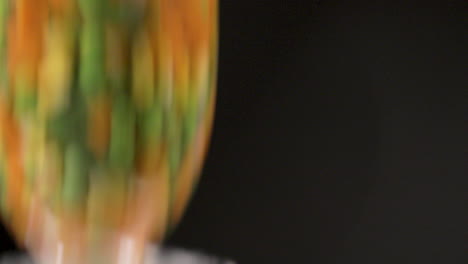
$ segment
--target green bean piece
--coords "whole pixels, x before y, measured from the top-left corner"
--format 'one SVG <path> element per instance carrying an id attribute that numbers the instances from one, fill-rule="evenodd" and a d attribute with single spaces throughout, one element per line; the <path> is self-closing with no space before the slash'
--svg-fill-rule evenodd
<path id="1" fill-rule="evenodd" d="M 182 154 L 181 127 L 180 119 L 179 118 L 174 110 L 170 110 L 167 114 L 167 118 L 166 122 L 167 130 L 168 156 L 169 167 L 171 175 L 175 176 L 178 172 Z"/>
<path id="2" fill-rule="evenodd" d="M 90 23 L 98 21 L 102 21 L 105 17 L 105 12 L 107 0 L 79 0 L 78 2 L 80 10 L 81 10 L 81 14 L 85 21 Z"/>
<path id="3" fill-rule="evenodd" d="M 68 126 L 69 121 L 68 117 L 65 113 L 61 113 L 53 116 L 48 120 L 47 121 L 47 133 L 50 137 L 55 138 L 59 143 L 63 144 L 68 141 L 70 135 L 69 131 L 70 129 Z"/>
<path id="4" fill-rule="evenodd" d="M 10 4 L 10 0 L 0 0 L 0 20 L 2 21 L 6 20 L 6 18 L 9 12 Z"/>
<path id="5" fill-rule="evenodd" d="M 48 122 L 47 126 L 48 134 L 54 138 L 61 144 L 63 145 L 68 143 L 81 144 L 86 141 L 86 129 L 87 125 L 86 120 L 86 114 L 83 103 L 74 102 L 69 108 L 62 112 L 52 117 Z"/>
<path id="6" fill-rule="evenodd" d="M 105 39 L 104 30 L 101 24 L 97 23 L 98 24 L 84 26 L 81 35 L 80 69 L 80 87 L 82 92 L 85 97 L 93 96 L 104 89 L 106 77 L 105 76 Z"/>
<path id="7" fill-rule="evenodd" d="M 24 78 L 19 76 L 16 81 L 16 85 L 14 97 L 15 112 L 21 116 L 34 110 L 37 104 L 37 94 L 31 86 L 32 84 Z"/>
<path id="8" fill-rule="evenodd" d="M 148 111 L 144 112 L 141 122 L 142 127 L 141 132 L 141 136 L 144 143 L 146 145 L 149 147 L 155 148 L 160 146 L 163 133 L 164 123 L 164 112 L 161 103 L 155 102 Z"/>
<path id="9" fill-rule="evenodd" d="M 7 29 L 7 21 L 9 16 L 10 8 L 9 0 L 0 0 L 0 36 L 1 42 L 0 42 L 2 50 L 2 56 L 6 45 L 6 41 L 7 33 L 6 35 Z"/>
<path id="10" fill-rule="evenodd" d="M 9 14 L 9 0 L 0 0 L 0 89 L 5 89 L 7 86 L 7 75 L 8 77 L 7 70 L 6 60 L 7 26 L 7 21 Z"/>
<path id="11" fill-rule="evenodd" d="M 82 205 L 85 200 L 88 189 L 89 176 L 88 163 L 87 157 L 85 151 L 79 146 L 75 144 L 71 144 L 66 148 L 64 164 L 63 194 L 63 202 L 68 208 L 72 207 L 71 208 Z"/>
<path id="12" fill-rule="evenodd" d="M 136 118 L 133 110 L 127 99 L 121 95 L 115 99 L 112 107 L 111 130 L 111 136 L 109 156 L 111 167 L 128 171 L 132 168 L 134 160 L 135 150 L 135 128 Z"/>
<path id="13" fill-rule="evenodd" d="M 150 39 L 147 31 L 143 30 L 141 33 L 140 31 L 133 43 L 132 52 L 132 95 L 138 109 L 146 109 L 153 103 L 155 90 L 155 81 L 152 49 Z"/>
<path id="14" fill-rule="evenodd" d="M 184 118 L 184 127 L 182 133 L 183 133 L 183 137 L 182 139 L 183 143 L 183 147 L 184 153 L 188 147 L 191 143 L 193 138 L 194 137 L 199 124 L 199 113 L 198 108 L 196 102 L 194 103 L 189 103 L 188 110 L 185 115 Z"/>

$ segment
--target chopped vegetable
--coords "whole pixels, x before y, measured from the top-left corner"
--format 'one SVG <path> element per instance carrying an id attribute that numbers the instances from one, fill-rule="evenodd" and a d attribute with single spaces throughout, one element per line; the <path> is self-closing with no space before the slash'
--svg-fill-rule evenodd
<path id="1" fill-rule="evenodd" d="M 104 41 L 105 39 L 104 30 L 100 24 L 93 25 L 91 24 L 82 28 L 81 41 L 80 66 L 80 86 L 84 95 L 88 97 L 95 96 L 106 87 L 105 79 L 105 62 Z"/>
<path id="2" fill-rule="evenodd" d="M 109 153 L 109 162 L 111 167 L 124 170 L 128 172 L 133 166 L 135 152 L 134 148 L 135 144 L 135 125 L 136 119 L 134 111 L 131 107 L 130 103 L 126 99 L 119 95 L 114 101 L 112 107 L 111 132 L 111 137 Z"/>
<path id="3" fill-rule="evenodd" d="M 9 0 L 0 0 L 0 90 L 5 90 L 7 87 L 7 79 L 8 75 L 7 68 L 7 28 L 8 20 L 10 12 L 10 5 Z"/>
<path id="4" fill-rule="evenodd" d="M 104 19 L 105 5 L 106 1 L 104 0 L 77 0 L 83 17 L 86 22 L 87 23 L 91 23 L 100 22 Z"/>
<path id="5" fill-rule="evenodd" d="M 88 189 L 89 175 L 88 160 L 84 150 L 78 146 L 74 145 L 70 145 L 65 149 L 64 166 L 63 191 L 63 202 L 66 206 L 77 207 L 82 205 L 86 199 Z"/>
<path id="6" fill-rule="evenodd" d="M 175 177 L 178 171 L 180 163 L 182 156 L 182 146 L 181 121 L 177 115 L 176 111 L 168 111 L 168 118 L 166 119 L 167 133 L 166 131 L 167 141 L 167 146 L 169 167 L 172 177 Z"/>
<path id="7" fill-rule="evenodd" d="M 113 24 L 111 24 L 106 26 L 106 36 L 105 42 L 106 48 L 105 59 L 105 63 L 107 78 L 110 89 L 117 91 L 122 91 L 127 85 L 127 80 L 130 74 L 127 73 L 128 47 L 128 42 L 125 36 L 124 30 Z"/>
<path id="8" fill-rule="evenodd" d="M 97 98 L 89 104 L 88 109 L 88 116 L 87 118 L 88 122 L 87 141 L 90 149 L 93 153 L 98 159 L 103 159 L 106 155 L 109 144 L 110 138 L 111 114 L 111 103 L 110 99 L 106 96 L 102 96 Z"/>
<path id="9" fill-rule="evenodd" d="M 47 115 L 54 113 L 62 109 L 68 102 L 69 97 L 72 84 L 72 69 L 73 65 L 71 64 L 74 45 L 73 46 L 74 39 L 73 35 L 70 31 L 70 26 L 60 20 L 52 20 L 46 33 L 46 42 L 44 55 L 39 72 L 39 78 L 38 87 L 41 92 L 39 94 L 39 111 Z"/>
<path id="10" fill-rule="evenodd" d="M 63 259 L 73 259 L 80 255 L 82 263 L 117 263 L 116 256 L 109 256 L 118 250 L 117 238 L 125 234 L 137 239 L 137 251 L 142 251 L 145 243 L 152 236 L 160 242 L 180 218 L 190 196 L 201 166 L 212 121 L 216 51 L 216 0 L 0 0 L 0 213 L 8 219 L 9 226 L 20 243 L 28 239 L 28 246 L 42 255 L 42 250 L 59 241 L 63 244 Z M 31 228 L 40 230 L 31 234 Z"/>
<path id="11" fill-rule="evenodd" d="M 149 109 L 142 114 L 140 134 L 140 138 L 144 143 L 145 147 L 157 149 L 157 148 L 161 147 L 164 125 L 164 110 L 162 104 L 158 102 L 154 102 L 150 109 Z"/>
<path id="12" fill-rule="evenodd" d="M 154 67 L 153 65 L 152 52 L 149 39 L 146 31 L 142 31 L 137 37 L 133 46 L 133 51 L 132 66 L 133 74 L 132 94 L 135 104 L 139 108 L 146 108 L 150 106 L 154 100 L 155 86 Z"/>

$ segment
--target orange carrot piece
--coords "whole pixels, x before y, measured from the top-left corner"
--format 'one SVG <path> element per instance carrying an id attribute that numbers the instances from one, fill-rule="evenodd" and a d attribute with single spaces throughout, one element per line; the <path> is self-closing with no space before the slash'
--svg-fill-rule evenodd
<path id="1" fill-rule="evenodd" d="M 20 213 L 24 208 L 22 192 L 24 187 L 24 175 L 23 166 L 21 158 L 21 142 L 19 126 L 16 121 L 15 121 L 11 112 L 7 112 L 3 117 L 3 141 L 5 145 L 5 152 L 7 156 L 6 160 L 7 180 L 6 180 L 8 189 L 6 202 L 8 207 L 14 212 Z"/>
<path id="2" fill-rule="evenodd" d="M 7 61 L 8 73 L 9 79 L 13 80 L 14 78 L 17 62 L 17 47 L 16 42 L 17 44 L 16 35 L 16 20 L 14 16 L 12 16 L 9 20 L 7 28 L 8 32 L 7 33 L 8 38 L 7 41 Z"/>
<path id="3" fill-rule="evenodd" d="M 173 59 L 173 68 L 176 93 L 181 100 L 186 99 L 188 94 L 189 78 L 189 71 L 190 67 L 189 62 L 189 56 L 187 42 L 187 37 L 184 31 L 181 14 L 177 12 L 174 12 L 171 17 L 170 28 Z M 181 104 L 185 105 L 184 100 Z"/>
<path id="4" fill-rule="evenodd" d="M 73 1 L 67 0 L 47 0 L 49 4 L 50 9 L 51 9 L 56 12 L 63 12 L 68 9 L 71 5 L 71 2 Z"/>
<path id="5" fill-rule="evenodd" d="M 17 0 L 16 9 L 16 42 L 18 63 L 23 67 L 27 74 L 31 74 L 32 79 L 36 77 L 38 67 L 41 57 L 43 43 L 43 35 L 45 19 L 46 4 L 45 0 Z"/>
<path id="6" fill-rule="evenodd" d="M 89 122 L 88 127 L 88 143 L 90 147 L 93 152 L 98 158 L 102 158 L 108 148 L 110 138 L 111 108 L 111 104 L 108 98 L 103 97 L 98 99 L 91 104 L 88 118 Z"/>

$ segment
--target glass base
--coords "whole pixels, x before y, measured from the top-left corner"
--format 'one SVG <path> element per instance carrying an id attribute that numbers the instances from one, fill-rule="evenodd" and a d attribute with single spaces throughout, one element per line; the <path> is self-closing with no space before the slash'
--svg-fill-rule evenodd
<path id="1" fill-rule="evenodd" d="M 145 258 L 142 264 L 237 264 L 234 261 L 207 255 L 203 253 L 176 248 L 164 248 L 162 249 L 155 245 L 151 245 L 146 248 Z M 43 264 L 33 262 L 30 257 L 25 254 L 17 254 L 13 253 L 11 254 L 6 254 L 0 258 L 0 264 Z M 56 261 L 47 261 L 47 264 L 67 264 L 67 260 Z M 120 263 L 125 264 L 124 260 Z"/>

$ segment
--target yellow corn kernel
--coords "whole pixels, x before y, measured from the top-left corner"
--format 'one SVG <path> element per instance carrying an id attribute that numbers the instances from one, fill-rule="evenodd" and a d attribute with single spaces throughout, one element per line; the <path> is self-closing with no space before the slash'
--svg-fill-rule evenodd
<path id="1" fill-rule="evenodd" d="M 63 168 L 62 156 L 59 151 L 56 145 L 52 143 L 48 143 L 44 142 L 39 142 L 37 157 L 37 165 L 36 179 L 35 179 L 38 184 L 36 186 L 41 197 L 47 200 L 53 199 L 56 193 L 60 193 L 61 179 Z"/>
<path id="2" fill-rule="evenodd" d="M 45 53 L 39 69 L 39 99 L 39 111 L 42 113 L 49 114 L 63 107 L 69 94 L 72 76 L 72 64 L 73 38 L 69 28 L 60 21 L 53 21 L 49 26 L 46 35 L 46 40 L 47 40 Z"/>

